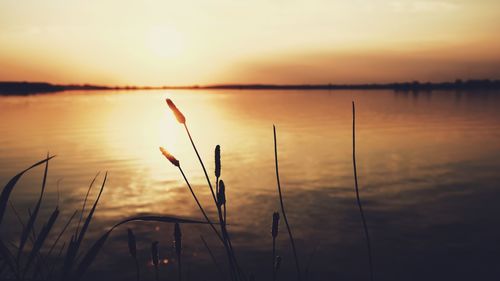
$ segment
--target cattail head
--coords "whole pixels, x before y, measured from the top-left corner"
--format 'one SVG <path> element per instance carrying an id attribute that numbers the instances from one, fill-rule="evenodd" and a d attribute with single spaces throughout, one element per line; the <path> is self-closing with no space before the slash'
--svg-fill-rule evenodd
<path id="1" fill-rule="evenodd" d="M 180 162 L 171 154 L 164 148 L 162 147 L 160 147 L 160 150 L 165 157 L 175 166 L 179 167 L 180 166 Z"/>
<path id="2" fill-rule="evenodd" d="M 217 203 L 220 205 L 222 205 L 226 203 L 225 189 L 225 185 L 222 179 L 221 181 L 220 179 L 219 184 L 219 191 L 217 195 Z"/>
<path id="3" fill-rule="evenodd" d="M 221 169 L 220 152 L 220 145 L 217 145 L 215 148 L 215 175 L 218 179 L 220 177 L 221 173 Z"/>
<path id="4" fill-rule="evenodd" d="M 186 120 L 184 116 L 172 101 L 171 99 L 166 99 L 167 104 L 174 114 L 178 122 L 182 124 L 185 124 Z"/>
<path id="5" fill-rule="evenodd" d="M 275 261 L 275 270 L 279 270 L 280 268 L 282 259 L 281 256 L 276 256 Z"/>
<path id="6" fill-rule="evenodd" d="M 278 212 L 274 212 L 273 214 L 272 227 L 272 237 L 275 238 L 277 237 L 278 233 L 278 229 L 280 216 Z"/>
<path id="7" fill-rule="evenodd" d="M 135 236 L 131 229 L 127 229 L 128 235 L 128 246 L 130 254 L 135 260 L 136 256 L 136 241 Z"/>
<path id="8" fill-rule="evenodd" d="M 181 254 L 182 246 L 182 235 L 179 223 L 175 223 L 174 232 L 174 245 L 177 256 L 179 258 Z"/>
<path id="9" fill-rule="evenodd" d="M 154 241 L 156 242 L 153 242 L 151 247 L 152 261 L 154 266 L 157 267 L 159 263 L 159 252 L 158 241 Z"/>

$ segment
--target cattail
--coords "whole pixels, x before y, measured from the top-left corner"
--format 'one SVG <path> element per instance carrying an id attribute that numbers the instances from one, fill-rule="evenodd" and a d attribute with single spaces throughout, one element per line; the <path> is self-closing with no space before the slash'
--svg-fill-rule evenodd
<path id="1" fill-rule="evenodd" d="M 136 258 L 136 241 L 135 236 L 131 229 L 127 229 L 128 235 L 128 246 L 130 254 L 135 260 Z"/>
<path id="2" fill-rule="evenodd" d="M 278 212 L 274 212 L 273 214 L 272 229 L 272 237 L 275 238 L 277 237 L 278 233 L 278 229 L 280 216 Z"/>
<path id="3" fill-rule="evenodd" d="M 221 169 L 220 152 L 220 145 L 217 145 L 215 148 L 215 175 L 218 179 L 220 177 L 221 173 Z"/>
<path id="4" fill-rule="evenodd" d="M 186 120 L 184 116 L 180 111 L 175 105 L 172 101 L 171 99 L 166 99 L 167 104 L 174 114 L 178 122 L 182 124 L 185 124 Z"/>
<path id="5" fill-rule="evenodd" d="M 225 204 L 226 203 L 225 190 L 225 185 L 223 181 L 224 180 L 220 180 L 219 183 L 219 191 L 217 195 L 217 202 L 219 205 L 220 206 Z"/>
<path id="6" fill-rule="evenodd" d="M 179 167 L 180 166 L 180 162 L 171 154 L 164 148 L 162 147 L 160 147 L 160 150 L 165 157 L 175 166 Z"/>
<path id="7" fill-rule="evenodd" d="M 174 240 L 175 250 L 178 257 L 180 257 L 181 253 L 182 245 L 182 235 L 179 223 L 175 223 L 174 232 Z"/>
<path id="8" fill-rule="evenodd" d="M 152 259 L 153 264 L 157 269 L 159 262 L 159 254 L 158 241 L 156 241 L 152 243 L 151 249 Z"/>

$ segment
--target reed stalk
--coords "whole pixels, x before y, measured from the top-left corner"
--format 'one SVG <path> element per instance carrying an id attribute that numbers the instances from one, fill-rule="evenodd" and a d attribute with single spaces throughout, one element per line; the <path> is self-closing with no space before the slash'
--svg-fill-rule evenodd
<path id="1" fill-rule="evenodd" d="M 220 280 L 225 280 L 228 278 L 221 278 L 223 277 L 221 268 L 215 256 L 208 245 L 208 244 L 204 238 L 204 237 L 200 235 L 200 238 L 202 241 L 213 262 L 220 276 Z"/>
<path id="2" fill-rule="evenodd" d="M 159 281 L 159 252 L 158 241 L 154 241 L 151 246 L 152 262 L 154 266 L 155 270 L 155 280 L 158 281 Z"/>
<path id="3" fill-rule="evenodd" d="M 127 228 L 128 244 L 129 252 L 134 261 L 136 269 L 136 280 L 139 281 L 140 279 L 140 272 L 139 265 L 137 257 L 137 253 L 136 240 L 135 236 L 132 230 L 129 228 L 128 230 Z"/>
<path id="4" fill-rule="evenodd" d="M 367 246 L 368 258 L 369 264 L 370 280 L 373 281 L 374 279 L 373 263 L 371 245 L 369 233 L 364 212 L 362 206 L 360 198 L 359 191 L 357 175 L 356 159 L 355 140 L 355 104 L 352 100 L 352 152 L 353 164 L 354 180 L 355 186 L 356 198 L 360 213 L 363 225 Z"/>
<path id="5" fill-rule="evenodd" d="M 188 187 L 194 199 L 203 215 L 219 239 L 223 244 L 226 251 L 228 255 L 228 260 L 230 271 L 233 278 L 233 263 L 232 254 L 229 245 L 226 240 L 226 234 L 221 235 L 217 230 L 205 211 L 197 197 L 188 180 L 184 172 L 181 167 L 180 162 L 164 148 L 160 147 L 160 150 L 165 157 L 175 166 L 178 168 Z M 220 216 L 219 207 L 218 212 Z"/>
<path id="6" fill-rule="evenodd" d="M 297 253 L 295 244 L 290 226 L 287 218 L 283 199 L 282 194 L 279 175 L 278 158 L 277 146 L 276 133 L 276 128 L 273 124 L 274 145 L 275 163 L 276 176 L 277 182 L 277 186 L 279 197 L 281 209 L 281 212 L 286 225 L 292 247 L 295 262 L 297 274 L 297 281 L 301 281 L 301 274 L 298 256 Z"/>
<path id="7" fill-rule="evenodd" d="M 181 254 L 182 250 L 182 235 L 179 223 L 175 223 L 174 230 L 174 246 L 177 258 L 178 270 L 178 281 L 182 281 L 182 258 Z"/>
<path id="8" fill-rule="evenodd" d="M 272 264 L 272 280 L 275 281 L 276 279 L 276 265 L 275 267 L 276 261 L 276 239 L 278 234 L 279 224 L 279 219 L 280 217 L 278 212 L 274 212 L 273 214 L 272 221 L 272 228 L 271 232 L 272 236 L 272 253 L 273 257 Z"/>
<path id="9" fill-rule="evenodd" d="M 217 208 L 218 213 L 219 217 L 219 222 L 221 226 L 222 238 L 224 239 L 223 243 L 228 253 L 228 260 L 231 268 L 231 272 L 234 271 L 238 272 L 238 276 L 244 276 L 244 274 L 242 273 L 235 256 L 229 234 L 227 233 L 227 229 L 223 226 L 224 222 L 224 217 L 222 211 L 222 209 L 217 202 L 216 194 L 215 193 L 211 182 L 204 164 L 195 144 L 188 127 L 186 123 L 186 118 L 170 99 L 166 99 L 167 104 L 172 111 L 178 122 L 183 125 L 197 157 L 204 173 L 206 180 L 211 192 L 213 200 Z M 220 150 L 219 152 L 219 162 L 220 160 Z M 220 165 L 219 167 L 219 177 L 220 175 Z"/>

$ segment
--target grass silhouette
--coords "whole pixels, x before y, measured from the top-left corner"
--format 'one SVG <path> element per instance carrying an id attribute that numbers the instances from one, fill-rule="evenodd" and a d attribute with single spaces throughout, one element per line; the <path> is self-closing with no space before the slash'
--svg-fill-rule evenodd
<path id="1" fill-rule="evenodd" d="M 167 160 L 178 169 L 199 209 L 204 219 L 200 220 L 152 214 L 140 215 L 123 219 L 113 225 L 94 241 L 87 241 L 86 234 L 92 222 L 108 178 L 108 172 L 105 173 L 97 196 L 94 200 L 87 215 L 85 215 L 91 191 L 99 176 L 99 172 L 91 181 L 84 197 L 81 210 L 75 210 L 58 233 L 52 231 L 58 220 L 61 212 L 58 203 L 39 231 L 34 228 L 41 219 L 39 215 L 48 175 L 49 163 L 54 157 L 47 154 L 46 158 L 35 163 L 13 177 L 4 187 L 0 196 L 0 227 L 2 225 L 6 210 L 9 203 L 22 228 L 18 244 L 0 239 L 0 279 L 21 281 L 28 280 L 80 280 L 85 274 L 94 262 L 108 239 L 116 228 L 134 221 L 168 223 L 174 226 L 173 238 L 177 265 L 177 280 L 183 281 L 182 249 L 183 245 L 181 228 L 182 224 L 202 224 L 210 227 L 224 248 L 226 255 L 229 279 L 233 281 L 255 280 L 255 275 L 251 273 L 247 276 L 236 257 L 235 250 L 232 244 L 227 222 L 227 202 L 226 186 L 221 177 L 221 148 L 218 144 L 214 149 L 215 169 L 215 191 L 208 175 L 207 171 L 186 123 L 186 118 L 171 100 L 167 98 L 167 103 L 179 123 L 183 125 L 204 173 L 217 213 L 218 222 L 211 219 L 198 198 L 181 166 L 181 162 L 161 146 L 160 151 Z M 277 253 L 276 246 L 280 217 L 284 220 L 293 254 L 297 281 L 303 280 L 299 259 L 300 255 L 297 249 L 285 207 L 279 172 L 277 129 L 273 124 L 274 155 L 278 197 L 281 210 L 272 214 L 271 236 L 272 240 L 272 275 L 268 278 L 274 281 L 278 280 L 282 259 Z M 39 197 L 25 224 L 9 199 L 11 194 L 24 174 L 41 165 L 45 165 Z M 370 279 L 374 281 L 372 250 L 367 224 L 360 197 L 357 175 L 355 140 L 355 107 L 353 101 L 352 106 L 353 119 L 352 128 L 352 149 L 355 192 L 366 238 L 369 262 Z M 136 237 L 132 229 L 128 228 L 127 233 L 129 253 L 135 264 L 135 280 L 141 279 Z M 159 254 L 159 242 L 155 241 L 151 243 L 151 259 L 156 280 L 160 280 L 159 264 L 161 260 Z M 227 280 L 216 258 L 205 239 L 200 237 L 217 270 L 221 280 Z M 63 235 L 72 225 L 76 223 L 69 239 L 63 239 Z M 81 250 L 83 244 L 92 245 L 85 251 Z M 308 277 L 310 259 L 306 268 L 306 281 Z M 189 278 L 189 264 L 188 273 L 185 277 Z M 76 215 L 80 218 L 75 222 Z M 53 252 L 58 248 L 57 255 Z M 47 241 L 54 241 L 49 245 Z M 49 238 L 53 236 L 55 240 Z"/>

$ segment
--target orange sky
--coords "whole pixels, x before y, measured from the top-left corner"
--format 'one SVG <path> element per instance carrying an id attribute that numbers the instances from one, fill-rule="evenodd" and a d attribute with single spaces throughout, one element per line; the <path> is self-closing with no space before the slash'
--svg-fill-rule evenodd
<path id="1" fill-rule="evenodd" d="M 2 0 L 0 4 L 0 80 L 46 81 L 56 83 L 91 83 L 113 85 L 171 85 L 227 83 L 353 83 L 409 80 L 436 81 L 460 78 L 500 78 L 500 0 L 429 0 L 425 1 L 357 0 L 348 1 L 332 0 L 215 0 L 181 1 L 153 0 L 64 1 L 60 0 L 34 1 Z"/>

